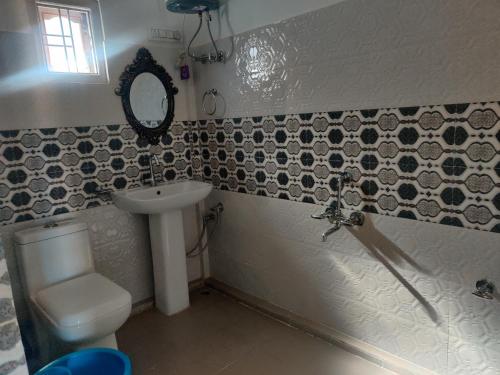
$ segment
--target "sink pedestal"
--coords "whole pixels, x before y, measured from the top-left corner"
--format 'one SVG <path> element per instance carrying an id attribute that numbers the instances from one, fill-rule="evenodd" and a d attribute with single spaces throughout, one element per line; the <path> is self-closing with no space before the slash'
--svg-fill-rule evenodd
<path id="1" fill-rule="evenodd" d="M 182 210 L 174 210 L 159 214 L 149 214 L 150 234 L 154 272 L 155 298 L 156 307 L 162 312 L 167 315 L 172 315 L 181 311 L 189 307 L 189 297 L 183 224 Z"/>
<path id="2" fill-rule="evenodd" d="M 188 285 L 182 211 L 181 210 L 205 199 L 212 189 L 212 185 L 198 181 L 187 180 L 176 182 L 118 191 L 111 193 L 113 201 L 117 207 L 128 211 L 132 213 L 149 215 L 151 245 L 153 262 L 156 306 L 161 312 L 167 315 L 172 315 L 189 307 Z"/>

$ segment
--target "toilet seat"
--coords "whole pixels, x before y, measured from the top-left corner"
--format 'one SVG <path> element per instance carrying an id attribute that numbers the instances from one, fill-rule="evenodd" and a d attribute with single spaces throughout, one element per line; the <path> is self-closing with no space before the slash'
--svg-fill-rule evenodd
<path id="1" fill-rule="evenodd" d="M 41 290 L 34 297 L 34 303 L 43 315 L 51 324 L 59 337 L 66 341 L 87 341 L 113 333 L 122 325 L 130 314 L 131 306 L 131 297 L 128 292 L 105 277 L 97 273 L 90 273 L 62 282 Z"/>

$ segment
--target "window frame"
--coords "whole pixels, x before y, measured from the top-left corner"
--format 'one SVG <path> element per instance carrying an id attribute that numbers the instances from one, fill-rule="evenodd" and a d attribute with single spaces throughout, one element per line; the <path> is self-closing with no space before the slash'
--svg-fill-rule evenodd
<path id="1" fill-rule="evenodd" d="M 33 0 L 37 34 L 37 43 L 41 58 L 41 64 L 43 64 L 43 73 L 49 81 L 75 83 L 102 84 L 109 84 L 109 79 L 108 66 L 106 57 L 105 40 L 100 3 L 100 0 Z M 55 7 L 66 7 L 88 11 L 90 10 L 89 15 L 89 21 L 96 63 L 97 73 L 61 72 L 50 71 L 48 65 L 48 58 L 44 44 L 44 30 L 39 13 L 38 6 Z"/>

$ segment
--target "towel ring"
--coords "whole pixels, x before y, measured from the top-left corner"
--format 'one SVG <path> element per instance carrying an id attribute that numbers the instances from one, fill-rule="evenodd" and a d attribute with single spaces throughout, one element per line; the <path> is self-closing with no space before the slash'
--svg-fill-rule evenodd
<path id="1" fill-rule="evenodd" d="M 209 115 L 213 115 L 216 113 L 217 109 L 217 105 L 216 98 L 219 92 L 215 89 L 210 89 L 206 91 L 205 92 L 202 99 L 202 108 L 205 113 Z M 212 97 L 214 103 L 213 106 L 213 110 L 209 111 L 206 106 L 206 101 L 209 96 Z"/>

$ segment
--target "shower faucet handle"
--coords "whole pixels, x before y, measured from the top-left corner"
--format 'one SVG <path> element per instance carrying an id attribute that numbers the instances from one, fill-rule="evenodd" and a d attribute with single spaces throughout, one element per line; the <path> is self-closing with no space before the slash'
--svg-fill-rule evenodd
<path id="1" fill-rule="evenodd" d="M 332 218 L 335 214 L 335 210 L 330 206 L 328 207 L 327 207 L 323 213 L 319 214 L 315 213 L 316 214 L 311 214 L 311 218 L 316 219 L 328 219 Z"/>
<path id="2" fill-rule="evenodd" d="M 354 226 L 362 226 L 364 222 L 364 215 L 362 212 L 356 211 L 354 212 L 352 212 L 349 217 L 349 222 Z"/>

